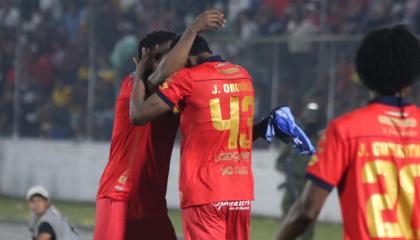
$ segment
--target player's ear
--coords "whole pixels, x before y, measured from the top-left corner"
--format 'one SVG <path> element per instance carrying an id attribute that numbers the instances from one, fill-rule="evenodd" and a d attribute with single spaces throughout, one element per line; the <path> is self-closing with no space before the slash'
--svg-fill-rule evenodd
<path id="1" fill-rule="evenodd" d="M 198 60 L 197 56 L 189 56 L 187 60 L 187 67 L 192 67 L 197 65 L 198 64 Z"/>
<path id="2" fill-rule="evenodd" d="M 160 47 L 160 46 L 161 45 L 157 44 L 151 49 L 151 53 L 157 53 L 159 51 Z"/>
<path id="3" fill-rule="evenodd" d="M 191 62 L 190 57 L 187 58 L 186 67 L 191 67 L 192 66 Z"/>

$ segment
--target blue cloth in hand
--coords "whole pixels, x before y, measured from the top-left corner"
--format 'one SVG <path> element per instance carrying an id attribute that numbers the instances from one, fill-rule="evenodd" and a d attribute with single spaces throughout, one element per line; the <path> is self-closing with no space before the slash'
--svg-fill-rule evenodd
<path id="1" fill-rule="evenodd" d="M 265 138 L 270 144 L 273 137 L 276 136 L 280 138 L 283 142 L 287 143 L 291 143 L 296 151 L 300 155 L 313 155 L 316 151 L 311 142 L 302 129 L 296 124 L 293 116 L 289 107 L 286 106 L 275 109 L 270 116 L 267 127 Z"/>

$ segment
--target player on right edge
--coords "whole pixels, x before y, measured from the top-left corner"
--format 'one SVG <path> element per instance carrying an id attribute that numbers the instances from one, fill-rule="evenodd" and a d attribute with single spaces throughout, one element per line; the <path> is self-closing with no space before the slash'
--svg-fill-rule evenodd
<path id="1" fill-rule="evenodd" d="M 374 97 L 367 106 L 363 107 L 332 121 L 320 141 L 318 151 L 309 164 L 308 171 L 308 181 L 302 195 L 290 210 L 280 228 L 278 239 L 294 239 L 304 231 L 306 227 L 314 222 L 331 190 L 336 186 L 339 194 L 344 226 L 344 239 L 360 240 L 371 239 L 420 239 L 420 110 L 405 99 L 410 86 L 420 76 L 420 48 L 419 39 L 402 25 L 393 27 L 373 30 L 365 36 L 357 53 L 355 63 L 358 74 L 364 86 L 374 93 Z"/>

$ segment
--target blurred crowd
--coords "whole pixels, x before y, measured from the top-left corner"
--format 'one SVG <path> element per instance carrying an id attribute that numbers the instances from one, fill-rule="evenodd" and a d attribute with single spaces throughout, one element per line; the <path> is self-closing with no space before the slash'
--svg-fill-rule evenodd
<path id="1" fill-rule="evenodd" d="M 290 0 L 211 0 L 204 1 L 188 0 L 20 0 L 1 0 L 0 5 L 0 137 L 12 134 L 15 83 L 16 75 L 21 76 L 19 84 L 19 136 L 57 139 L 76 138 L 82 139 L 86 137 L 87 102 L 88 91 L 90 38 L 94 38 L 96 77 L 94 95 L 92 138 L 107 141 L 111 136 L 114 102 L 122 77 L 134 69 L 130 59 L 137 53 L 137 41 L 148 32 L 164 28 L 182 32 L 185 27 L 198 13 L 209 8 L 223 9 L 228 21 L 225 29 L 208 35 L 215 50 L 226 58 L 249 69 L 254 78 L 256 93 L 257 116 L 269 110 L 270 106 L 288 104 L 298 110 L 309 101 L 318 101 L 322 107 L 322 111 L 326 111 L 328 90 L 335 90 L 335 114 L 348 110 L 361 103 L 354 100 L 366 99 L 364 93 L 357 90 L 357 80 L 352 63 L 354 51 L 358 41 L 326 43 L 301 41 L 308 37 L 326 34 L 354 35 L 363 33 L 372 28 L 387 24 L 403 23 L 408 24 L 412 30 L 420 33 L 420 0 L 330 0 L 326 1 Z M 288 41 L 275 42 L 272 36 L 288 36 Z M 93 29 L 91 18 L 93 14 L 97 17 Z M 21 50 L 16 50 L 18 40 L 23 44 Z M 329 80 L 332 76 L 335 80 L 334 85 Z M 256 38 L 266 40 L 252 41 Z M 95 7 L 89 6 L 94 1 Z"/>

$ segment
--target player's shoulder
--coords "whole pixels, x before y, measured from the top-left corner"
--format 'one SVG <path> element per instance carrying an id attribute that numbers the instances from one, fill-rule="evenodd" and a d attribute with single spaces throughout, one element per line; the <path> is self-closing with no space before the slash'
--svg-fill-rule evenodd
<path id="1" fill-rule="evenodd" d="M 192 79 L 208 79 L 219 78 L 227 75 L 229 79 L 236 78 L 250 78 L 250 74 L 246 69 L 239 65 L 226 61 L 222 61 L 218 62 L 206 62 L 193 67 L 189 68 L 189 73 Z"/>
<path id="2" fill-rule="evenodd" d="M 238 73 L 236 74 L 241 74 L 245 77 L 250 77 L 250 75 L 248 71 L 243 67 L 237 64 L 236 64 L 229 62 L 224 62 L 227 64 L 224 67 L 233 74 Z"/>
<path id="3" fill-rule="evenodd" d="M 363 118 L 372 113 L 371 108 L 370 110 L 369 105 L 361 107 L 355 109 L 340 116 L 334 119 L 335 122 L 342 124 L 349 123 L 354 123 L 352 122 L 363 120 L 360 118 Z"/>
<path id="4" fill-rule="evenodd" d="M 121 83 L 121 86 L 131 84 L 133 83 L 135 76 L 135 72 L 130 72 L 132 73 L 127 74 L 123 79 Z"/>
<path id="5" fill-rule="evenodd" d="M 135 72 L 128 74 L 123 78 L 123 79 L 121 83 L 119 97 L 127 97 L 131 94 L 131 90 L 133 85 Z"/>
<path id="6" fill-rule="evenodd" d="M 414 117 L 419 118 L 420 118 L 420 110 L 419 106 L 412 104 L 411 104 L 404 108 L 404 111 L 409 111 Z"/>
<path id="7" fill-rule="evenodd" d="M 191 75 L 191 68 L 190 68 L 185 67 L 181 69 L 172 74 L 172 75 L 166 80 L 170 82 L 174 79 L 179 78 L 189 78 Z"/>
<path id="8" fill-rule="evenodd" d="M 249 74 L 248 70 L 244 68 L 244 67 L 237 64 L 231 63 L 230 62 L 228 63 L 232 66 L 230 67 L 237 68 L 243 73 L 245 73 L 249 75 Z"/>
<path id="9" fill-rule="evenodd" d="M 180 78 L 185 79 L 198 79 L 207 73 L 208 73 L 209 68 L 205 65 L 207 64 L 201 64 L 191 67 L 185 67 L 181 69 L 174 73 L 171 77 L 172 79 L 176 79 Z"/>
<path id="10" fill-rule="evenodd" d="M 356 130 L 356 126 L 362 127 L 366 125 L 374 114 L 371 108 L 367 105 L 356 109 L 347 113 L 344 114 L 332 120 L 329 124 L 329 128 L 333 129 L 337 132 L 343 135 L 347 135 L 356 133 L 355 128 Z"/>

